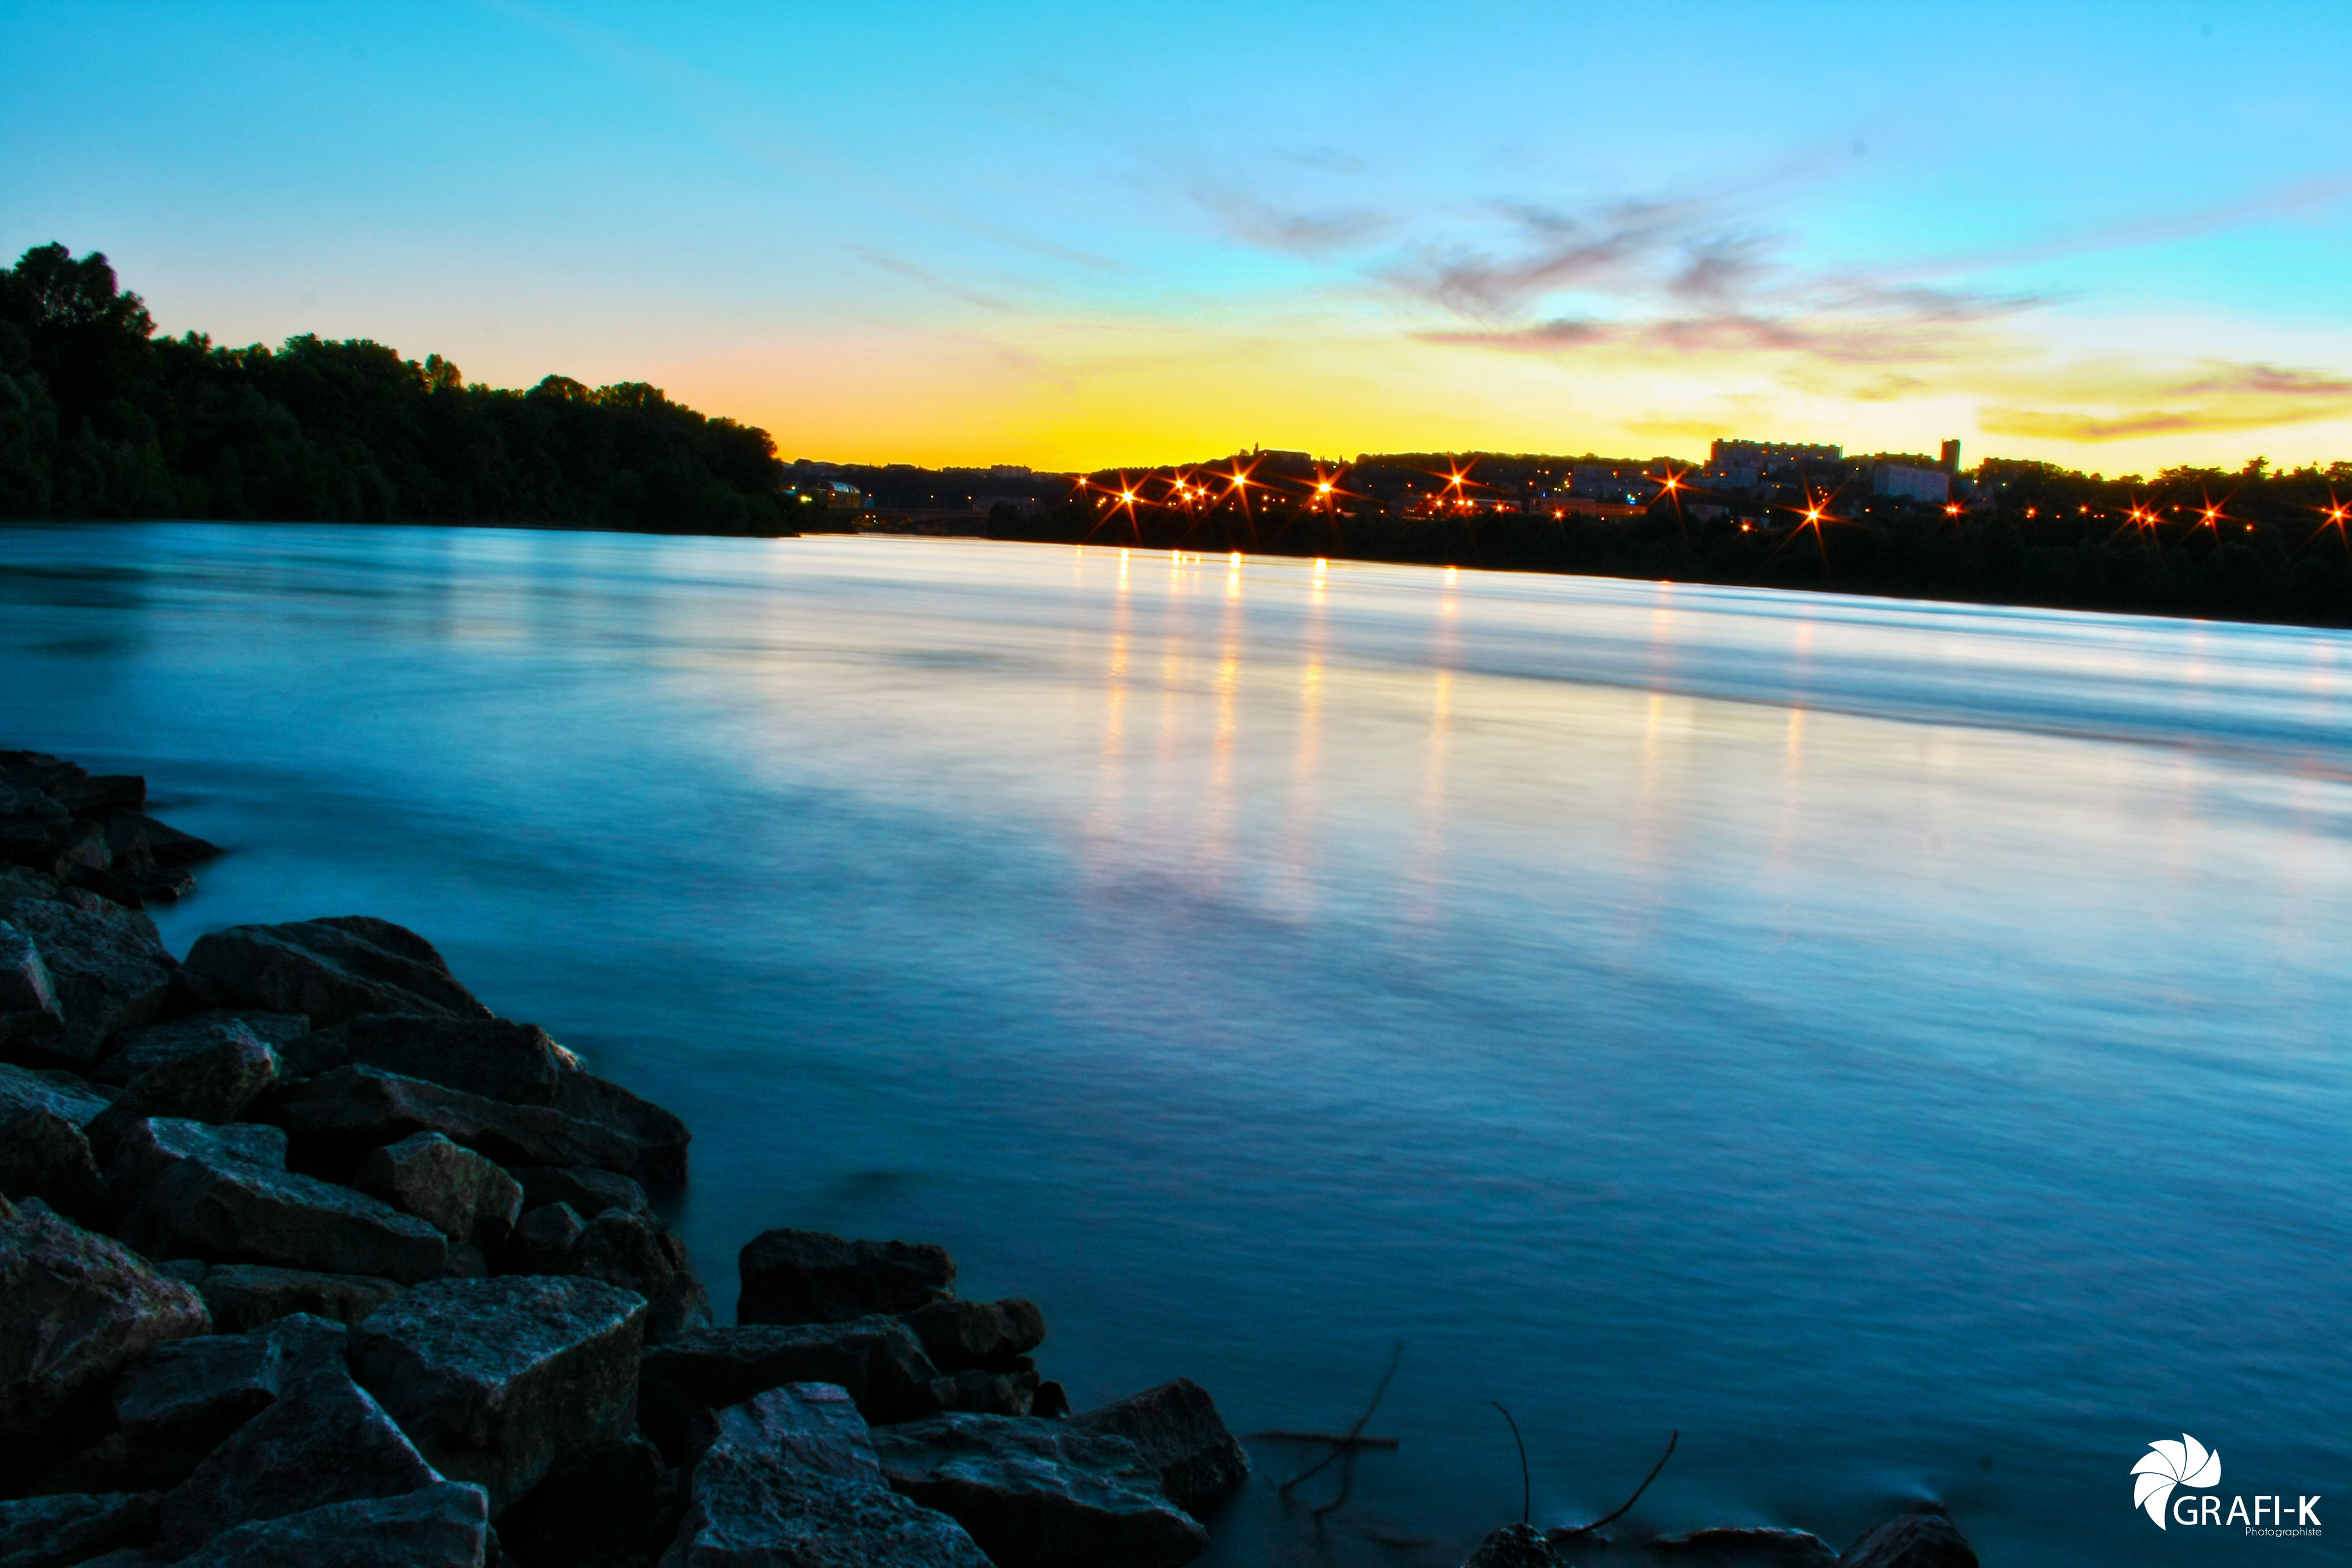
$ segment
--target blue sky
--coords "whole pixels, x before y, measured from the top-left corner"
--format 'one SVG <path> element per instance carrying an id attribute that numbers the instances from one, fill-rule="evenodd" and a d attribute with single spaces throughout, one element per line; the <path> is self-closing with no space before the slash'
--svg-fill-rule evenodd
<path id="1" fill-rule="evenodd" d="M 446 5 L 0 5 L 0 249 L 56 240 L 106 251 L 166 327 L 243 343 L 310 329 L 448 354 L 475 380 L 638 379 L 772 429 L 788 456 L 1092 465 L 1198 456 L 1255 442 L 1334 454 L 1410 446 L 1694 453 L 1713 434 L 1821 438 L 1864 449 L 1931 449 L 1937 439 L 2117 472 L 2172 462 L 2352 456 L 2352 5 L 1283 6 L 593 6 L 504 3 Z"/>

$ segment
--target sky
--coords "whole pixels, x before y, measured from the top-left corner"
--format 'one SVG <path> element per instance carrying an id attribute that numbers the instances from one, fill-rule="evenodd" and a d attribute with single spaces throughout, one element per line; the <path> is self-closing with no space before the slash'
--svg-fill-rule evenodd
<path id="1" fill-rule="evenodd" d="M 551 2 L 145 5 L 0 3 L 0 254 L 54 240 L 106 254 L 166 329 L 239 344 L 313 331 L 448 356 L 475 382 L 650 380 L 684 402 L 767 428 L 786 458 L 1089 467 L 1197 459 L 1247 447 L 1702 455 L 1713 437 L 1834 442 L 1853 450 L 2039 457 L 2104 472 L 2352 459 L 2352 4 L 1370 4 L 562 5 Z"/>

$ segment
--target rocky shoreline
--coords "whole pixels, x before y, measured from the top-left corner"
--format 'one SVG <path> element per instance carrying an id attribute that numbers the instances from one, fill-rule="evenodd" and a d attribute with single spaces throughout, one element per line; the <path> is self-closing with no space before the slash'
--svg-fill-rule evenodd
<path id="1" fill-rule="evenodd" d="M 173 1564 L 303 1568 L 621 1568 L 861 1564 L 876 1568 L 1176 1568 L 1207 1548 L 1202 1518 L 1251 1468 L 1206 1392 L 1183 1378 L 1081 1414 L 1034 1362 L 1046 1325 L 1033 1301 L 961 1300 L 945 1249 L 776 1228 L 742 1247 L 738 1322 L 720 1328 L 685 1247 L 653 1200 L 686 1182 L 691 1134 L 679 1118 L 591 1071 L 542 1029 L 492 1015 L 423 936 L 383 920 L 352 915 L 211 931 L 173 958 L 143 906 L 194 892 L 193 867 L 220 852 L 146 815 L 143 779 L 98 776 L 39 753 L 0 750 L 0 1568 Z M 1940 1513 L 1899 1515 L 1838 1555 L 1802 1531 L 1714 1531 L 1621 1545 L 1591 1533 L 1505 1526 L 1479 1546 L 1472 1568 L 1615 1559 L 1851 1568 L 1976 1568 L 1974 1552 Z"/>

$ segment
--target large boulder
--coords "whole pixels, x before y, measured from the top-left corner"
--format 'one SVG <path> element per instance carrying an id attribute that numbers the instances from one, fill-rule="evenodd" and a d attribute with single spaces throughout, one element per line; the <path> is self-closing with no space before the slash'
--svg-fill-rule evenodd
<path id="1" fill-rule="evenodd" d="M 502 1165 L 583 1165 L 627 1173 L 638 1164 L 640 1148 L 621 1134 L 546 1107 L 505 1104 L 466 1092 L 362 1066 L 344 1066 L 283 1087 L 267 1101 L 259 1114 L 291 1134 L 305 1165 L 335 1171 L 354 1170 L 368 1151 L 423 1132 L 436 1132 Z"/>
<path id="2" fill-rule="evenodd" d="M 669 1473 L 657 1450 L 640 1437 L 632 1437 L 567 1456 L 531 1491 L 500 1515 L 498 1529 L 502 1554 L 529 1568 L 642 1568 L 666 1546 L 677 1514 Z"/>
<path id="3" fill-rule="evenodd" d="M 0 1118 L 11 1118 L 30 1108 L 48 1109 L 78 1127 L 83 1127 L 109 1104 L 108 1095 L 69 1071 L 58 1069 L 33 1069 L 0 1062 Z"/>
<path id="4" fill-rule="evenodd" d="M 119 812 L 108 818 L 105 824 L 110 844 L 119 863 L 128 856 L 126 852 L 133 843 L 147 861 L 162 868 L 177 868 L 211 860 L 226 852 L 218 846 L 138 812 Z"/>
<path id="5" fill-rule="evenodd" d="M 1137 1568 L 1174 1568 L 1197 1557 L 1207 1546 L 1207 1533 L 1196 1521 L 1171 1502 L 1134 1444 L 1121 1437 L 1074 1429 L 1066 1423 L 998 1416 L 951 1414 L 876 1430 L 870 1435 L 884 1474 L 892 1489 L 961 1522 L 997 1568 L 1090 1568 L 1111 1562 Z"/>
<path id="6" fill-rule="evenodd" d="M 76 824 L 69 810 L 35 787 L 15 779 L 0 779 L 0 857 L 47 873 L 54 873 L 60 852 Z"/>
<path id="7" fill-rule="evenodd" d="M 356 1190 L 285 1170 L 285 1134 L 274 1126 L 237 1124 L 219 1128 L 178 1119 L 150 1118 L 123 1128 L 107 1176 L 121 1206 L 121 1236 L 152 1256 L 264 1264 L 331 1273 L 377 1275 L 409 1283 L 439 1276 L 448 1262 L 448 1240 L 434 1227 Z"/>
<path id="8" fill-rule="evenodd" d="M 371 1151 L 361 1163 L 357 1183 L 359 1188 L 436 1226 L 450 1238 L 490 1252 L 500 1245 L 511 1229 L 522 1202 L 522 1186 L 496 1163 L 454 1143 L 439 1133 L 426 1132 Z"/>
<path id="9" fill-rule="evenodd" d="M 490 1541 L 486 1497 L 480 1487 L 444 1481 L 393 1497 L 339 1502 L 244 1525 L 219 1535 L 201 1551 L 182 1560 L 178 1568 L 482 1568 Z"/>
<path id="10" fill-rule="evenodd" d="M 168 1001 L 178 967 L 162 944 L 152 921 L 142 914 L 91 901 L 91 908 L 55 900 L 19 898 L 0 906 L 0 919 L 32 939 L 46 965 L 62 1019 L 55 1030 L 21 1035 L 0 1045 L 14 1059 L 26 1063 L 83 1069 L 97 1059 L 112 1035 L 153 1020 Z"/>
<path id="11" fill-rule="evenodd" d="M 905 1315 L 935 1364 L 950 1374 L 971 1370 L 1010 1370 L 1044 1342 L 1046 1331 L 1041 1310 L 1033 1302 L 1021 1298 L 995 1301 L 940 1301 Z"/>
<path id="12" fill-rule="evenodd" d="M 586 1223 L 572 1247 L 565 1271 L 622 1286 L 645 1297 L 650 1304 L 667 1298 L 676 1270 L 654 1227 L 643 1218 L 619 1210 L 607 1210 Z"/>
<path id="13" fill-rule="evenodd" d="M 1836 1561 L 1835 1568 L 1979 1568 L 1979 1559 L 1958 1528 L 1940 1511 L 1920 1511 L 1902 1514 L 1881 1523 L 1854 1542 Z"/>
<path id="14" fill-rule="evenodd" d="M 110 1158 L 124 1127 L 148 1117 L 175 1118 L 210 1124 L 235 1122 L 278 1079 L 280 1064 L 274 1050 L 241 1025 L 226 1031 L 209 1045 L 163 1061 L 131 1081 L 113 1102 L 84 1129 L 100 1156 Z"/>
<path id="15" fill-rule="evenodd" d="M 308 1315 L 289 1318 L 256 1333 L 200 1335 L 163 1345 L 119 1381 L 112 1396 L 127 1467 L 145 1485 L 160 1488 L 174 1485 L 247 1420 L 275 1403 L 282 1389 L 306 1376 L 341 1366 L 345 1333 L 340 1326 Z"/>
<path id="16" fill-rule="evenodd" d="M 764 1231 L 744 1246 L 739 1259 L 740 1283 L 738 1320 L 746 1324 L 841 1323 L 876 1313 L 909 1313 L 951 1295 L 955 1273 L 953 1260 L 942 1247 L 894 1241 L 851 1240 L 819 1232 L 781 1228 Z"/>
<path id="17" fill-rule="evenodd" d="M 100 817 L 123 811 L 135 812 L 142 810 L 146 801 L 146 780 L 140 775 L 91 775 L 79 772 L 54 780 L 45 787 L 45 792 L 79 818 Z"/>
<path id="18" fill-rule="evenodd" d="M 897 1318 L 876 1316 L 844 1324 L 760 1325 L 711 1329 L 685 1333 L 673 1343 L 646 1349 L 639 1371 L 638 1424 L 648 1437 L 673 1458 L 684 1453 L 691 1417 L 698 1411 L 732 1406 L 770 1389 L 795 1383 L 825 1383 L 846 1388 L 866 1420 L 880 1424 L 934 1414 L 941 1408 L 938 1374 L 911 1331 Z"/>
<path id="19" fill-rule="evenodd" d="M 115 1376 L 159 1344 L 207 1332 L 210 1324 L 202 1299 L 185 1284 L 161 1275 L 130 1249 L 52 1215 L 16 1211 L 0 1200 L 0 1479 L 46 1470 L 89 1439 L 111 1418 L 105 1396 Z"/>
<path id="20" fill-rule="evenodd" d="M 885 1481 L 865 1424 L 845 1390 L 820 1384 L 800 1384 L 766 1391 L 740 1405 L 697 1416 L 698 1457 L 691 1472 L 687 1510 L 665 1568 L 992 1568 L 991 1561 L 958 1522 L 895 1493 Z"/>
<path id="21" fill-rule="evenodd" d="M 625 1175 L 590 1167 L 521 1166 L 509 1168 L 509 1173 L 522 1186 L 526 1209 L 562 1203 L 579 1216 L 591 1218 L 611 1207 L 650 1218 L 654 1210 L 643 1186 Z"/>
<path id="22" fill-rule="evenodd" d="M 508 1276 L 484 1280 L 445 1280 L 417 1287 L 352 1330 L 350 1364 L 444 1474 L 486 1487 L 494 1516 L 531 1489 L 563 1456 L 615 1440 L 625 1433 L 633 1411 L 646 1301 L 632 1291 L 587 1279 Z"/>
<path id="23" fill-rule="evenodd" d="M 338 1365 L 329 1365 L 290 1381 L 268 1406 L 241 1425 L 163 1497 L 160 1543 L 175 1555 L 184 1555 L 248 1521 L 275 1520 L 337 1503 L 400 1497 L 441 1480 L 384 1410 Z"/>
<path id="24" fill-rule="evenodd" d="M 1651 1539 L 1643 1549 L 1659 1561 L 1697 1568 L 1833 1568 L 1836 1554 L 1819 1538 L 1802 1531 L 1766 1527 L 1714 1527 Z"/>
<path id="25" fill-rule="evenodd" d="M 157 1499 L 152 1494 L 49 1495 L 0 1502 L 0 1568 L 67 1568 L 121 1549 L 145 1546 L 155 1535 Z"/>
<path id="26" fill-rule="evenodd" d="M 377 1276 L 340 1274 L 247 1264 L 222 1264 L 205 1269 L 194 1282 L 209 1308 L 215 1327 L 223 1333 L 240 1333 L 296 1313 L 305 1313 L 346 1325 L 358 1322 L 403 1293 L 406 1287 L 396 1281 Z"/>
<path id="27" fill-rule="evenodd" d="M 58 1212 L 83 1227 L 100 1228 L 110 1220 L 111 1200 L 86 1135 L 71 1120 L 47 1106 L 36 1105 L 11 1117 L 0 1111 L 0 1193 L 16 1199 L 37 1197 Z"/>
<path id="28" fill-rule="evenodd" d="M 95 1082 L 121 1086 L 173 1059 L 212 1050 L 225 1040 L 252 1038 L 278 1051 L 282 1064 L 286 1047 L 310 1031 L 309 1020 L 300 1015 L 218 1009 L 119 1033 L 86 1076 Z"/>
<path id="29" fill-rule="evenodd" d="M 462 1017 L 392 1013 L 362 1015 L 316 1031 L 290 1044 L 285 1052 L 289 1076 L 309 1077 L 345 1065 L 365 1066 L 512 1103 L 549 1106 L 554 1101 L 560 1079 L 580 1070 L 578 1061 L 538 1027 L 485 1016 Z"/>
<path id="30" fill-rule="evenodd" d="M 635 1163 L 625 1170 L 641 1182 L 668 1189 L 687 1181 L 691 1133 L 681 1118 L 603 1077 L 583 1071 L 565 1073 L 558 1082 L 552 1107 L 579 1121 L 597 1125 L 628 1141 L 637 1151 Z"/>
<path id="31" fill-rule="evenodd" d="M 191 948 L 184 963 L 191 981 L 222 1004 L 307 1015 L 321 1030 L 365 1013 L 435 1014 L 457 1017 L 487 1017 L 489 1011 L 452 976 L 445 960 L 424 937 L 389 922 L 364 916 L 344 916 L 277 925 L 236 926 L 202 936 Z"/>
<path id="32" fill-rule="evenodd" d="M 1209 1504 L 1239 1486 L 1251 1471 L 1246 1452 L 1227 1429 L 1207 1392 L 1189 1379 L 1181 1378 L 1070 1418 L 1070 1425 L 1080 1430 L 1119 1437 L 1135 1444 L 1171 1500 L 1189 1512 L 1199 1514 Z"/>
<path id="33" fill-rule="evenodd" d="M 53 1035 L 63 1028 L 64 1015 L 50 972 L 32 937 L 14 925 L 0 921 L 0 1044 L 23 1037 Z"/>

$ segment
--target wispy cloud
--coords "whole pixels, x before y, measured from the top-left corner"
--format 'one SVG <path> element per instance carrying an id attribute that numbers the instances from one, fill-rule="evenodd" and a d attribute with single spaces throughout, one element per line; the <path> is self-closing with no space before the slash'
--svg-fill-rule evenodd
<path id="1" fill-rule="evenodd" d="M 854 245 L 844 247 L 871 266 L 964 302 L 1002 314 L 1015 315 L 1024 314 L 1022 306 L 1004 298 L 962 286 L 913 262 L 877 249 Z"/>
<path id="2" fill-rule="evenodd" d="M 2154 384 L 2123 371 L 2106 387 L 2078 386 L 2070 390 L 2078 408 L 2033 408 L 2003 402 L 1980 410 L 1979 422 L 1988 434 L 2099 444 L 2154 435 L 2257 429 L 2352 417 L 2352 381 L 2259 362 L 2234 363 L 2207 362 L 2193 380 Z"/>

